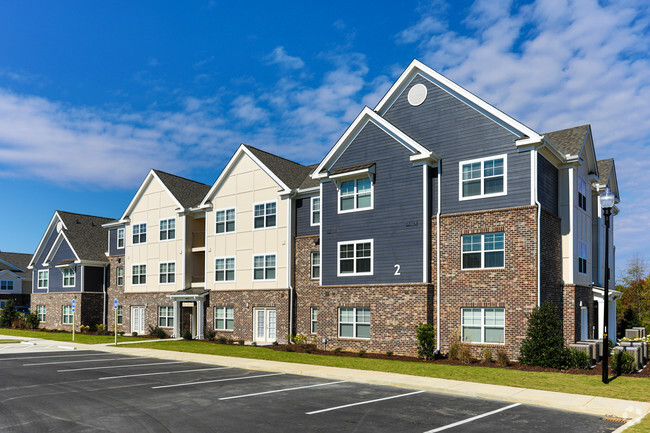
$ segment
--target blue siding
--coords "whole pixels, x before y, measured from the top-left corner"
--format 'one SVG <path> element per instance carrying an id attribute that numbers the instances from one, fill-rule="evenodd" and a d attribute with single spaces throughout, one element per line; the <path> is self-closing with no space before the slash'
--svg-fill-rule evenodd
<path id="1" fill-rule="evenodd" d="M 75 278 L 75 287 L 63 287 L 63 270 L 60 268 L 55 268 L 55 266 L 64 260 L 77 260 L 69 244 L 64 240 L 59 247 L 51 262 L 52 266 L 50 269 L 49 292 L 80 292 L 81 284 L 81 265 L 72 265 L 76 273 Z"/>
<path id="2" fill-rule="evenodd" d="M 296 199 L 296 212 L 295 216 L 296 220 L 296 236 L 319 235 L 320 226 L 311 226 L 311 219 L 310 209 L 312 196 Z"/>
<path id="3" fill-rule="evenodd" d="M 110 228 L 109 231 L 109 238 L 108 243 L 109 241 L 108 249 L 109 255 L 113 256 L 114 255 L 125 255 L 125 248 L 117 248 L 117 228 Z M 125 241 L 126 244 L 126 238 Z"/>
<path id="4" fill-rule="evenodd" d="M 540 154 L 538 154 L 538 199 L 543 209 L 547 210 L 557 216 L 558 214 L 558 193 L 559 186 L 558 175 L 558 171 L 556 167 Z"/>
<path id="5" fill-rule="evenodd" d="M 518 137 L 418 74 L 384 115 L 384 118 L 421 144 L 442 157 L 442 213 L 465 212 L 530 205 L 530 153 L 518 151 L 514 142 Z M 506 153 L 508 155 L 507 178 L 507 195 L 503 196 L 461 201 L 459 199 L 459 162 Z M 421 83 L 427 87 L 427 98 L 421 105 L 414 107 L 407 102 L 408 92 L 412 86 Z"/>
<path id="6" fill-rule="evenodd" d="M 38 271 L 41 270 L 46 270 L 46 269 L 50 271 L 50 281 L 55 271 L 53 267 L 47 267 L 41 266 L 45 258 L 49 252 L 59 234 L 54 229 L 50 236 L 46 239 L 44 243 L 44 247 L 40 255 L 36 259 L 34 265 L 33 292 L 34 293 L 47 293 L 47 289 L 38 289 Z M 52 224 L 56 225 L 56 221 Z"/>
<path id="7" fill-rule="evenodd" d="M 333 181 L 323 182 L 322 213 L 323 237 L 321 241 L 323 285 L 378 284 L 397 284 L 422 282 L 423 178 L 423 167 L 415 166 L 409 161 L 410 151 L 378 128 L 370 121 L 340 157 L 333 169 L 371 162 L 376 162 L 376 179 L 374 185 L 374 210 L 338 214 L 338 192 Z M 373 276 L 337 277 L 337 242 L 374 239 L 373 264 Z M 394 275 L 396 263 L 401 267 L 399 276 Z"/>

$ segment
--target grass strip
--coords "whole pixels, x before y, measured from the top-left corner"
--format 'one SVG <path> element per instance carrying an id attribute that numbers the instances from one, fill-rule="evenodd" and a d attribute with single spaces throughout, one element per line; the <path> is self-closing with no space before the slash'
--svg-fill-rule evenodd
<path id="1" fill-rule="evenodd" d="M 5 328 L 0 328 L 0 334 L 13 336 L 37 338 L 65 342 L 72 342 L 72 334 L 68 332 L 49 332 L 29 330 L 21 330 Z M 115 335 L 92 335 L 79 333 L 75 333 L 75 343 L 90 344 L 100 344 L 115 342 Z M 142 339 L 135 337 L 128 337 L 118 336 L 118 342 L 135 341 Z"/>

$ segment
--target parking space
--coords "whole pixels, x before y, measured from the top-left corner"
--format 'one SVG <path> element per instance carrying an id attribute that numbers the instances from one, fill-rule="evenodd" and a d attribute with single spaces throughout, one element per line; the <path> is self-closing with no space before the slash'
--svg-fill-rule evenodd
<path id="1" fill-rule="evenodd" d="M 0 415 L 2 431 L 150 431 L 279 431 L 286 432 L 323 431 L 432 432 L 445 431 L 456 432 L 495 431 L 506 432 L 535 431 L 610 432 L 621 426 L 598 417 L 513 403 L 454 396 L 424 391 L 237 368 L 98 352 L 60 349 L 6 354 L 0 353 Z"/>

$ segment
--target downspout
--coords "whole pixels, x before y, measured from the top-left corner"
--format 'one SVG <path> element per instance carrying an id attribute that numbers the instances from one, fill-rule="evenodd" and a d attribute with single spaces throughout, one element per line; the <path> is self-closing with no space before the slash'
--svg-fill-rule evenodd
<path id="1" fill-rule="evenodd" d="M 438 160 L 437 177 L 437 205 L 436 222 L 437 226 L 436 233 L 436 304 L 436 350 L 440 351 L 440 308 L 441 304 L 440 297 L 440 284 L 441 280 L 440 273 L 440 226 L 441 204 L 441 160 Z"/>
<path id="2" fill-rule="evenodd" d="M 293 321 L 293 307 L 294 289 L 292 283 L 292 279 L 293 269 L 292 265 L 294 257 L 293 256 L 293 243 L 292 239 L 293 229 L 293 220 L 292 215 L 293 209 L 292 202 L 298 191 L 292 191 L 288 198 L 287 245 L 288 254 L 287 261 L 287 280 L 290 291 L 290 302 L 288 338 L 289 344 L 294 344 L 292 339 Z"/>
<path id="3" fill-rule="evenodd" d="M 538 151 L 546 145 L 545 141 L 542 141 L 542 144 L 539 148 L 532 150 L 531 159 L 533 178 L 534 198 L 534 202 L 537 207 L 537 306 L 541 307 L 541 211 L 542 207 L 538 195 L 539 190 L 538 185 Z"/>
<path id="4" fill-rule="evenodd" d="M 107 320 L 106 316 L 107 312 L 107 300 L 106 279 L 106 266 L 104 266 L 103 269 L 103 285 L 102 283 L 104 296 L 103 297 L 103 325 L 106 326 L 107 324 Z M 117 326 L 117 324 L 114 325 Z"/>

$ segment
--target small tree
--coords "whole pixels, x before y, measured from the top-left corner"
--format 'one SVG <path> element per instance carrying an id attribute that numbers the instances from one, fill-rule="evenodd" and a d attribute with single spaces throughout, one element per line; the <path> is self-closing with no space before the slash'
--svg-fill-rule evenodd
<path id="1" fill-rule="evenodd" d="M 420 324 L 416 330 L 418 342 L 417 353 L 419 358 L 423 358 L 427 360 L 432 360 L 435 356 L 434 354 L 436 343 L 435 329 L 433 325 L 429 324 Z"/>
<path id="2" fill-rule="evenodd" d="M 18 318 L 19 314 L 16 312 L 14 300 L 11 297 L 6 303 L 4 308 L 0 314 L 0 327 L 11 327 L 13 322 Z"/>
<path id="3" fill-rule="evenodd" d="M 638 313 L 633 308 L 629 307 L 624 310 L 622 317 L 619 317 L 617 328 L 617 337 L 622 339 L 625 335 L 625 330 L 641 326 L 642 324 L 641 318 L 640 318 Z"/>
<path id="4" fill-rule="evenodd" d="M 564 345 L 564 339 L 562 325 L 562 321 L 555 306 L 551 302 L 546 302 L 540 307 L 535 307 L 528 317 L 528 328 L 526 333 L 527 337 L 523 342 L 520 351 L 519 361 L 524 364 L 555 368 L 566 369 L 571 365 L 571 359 L 569 350 Z"/>

